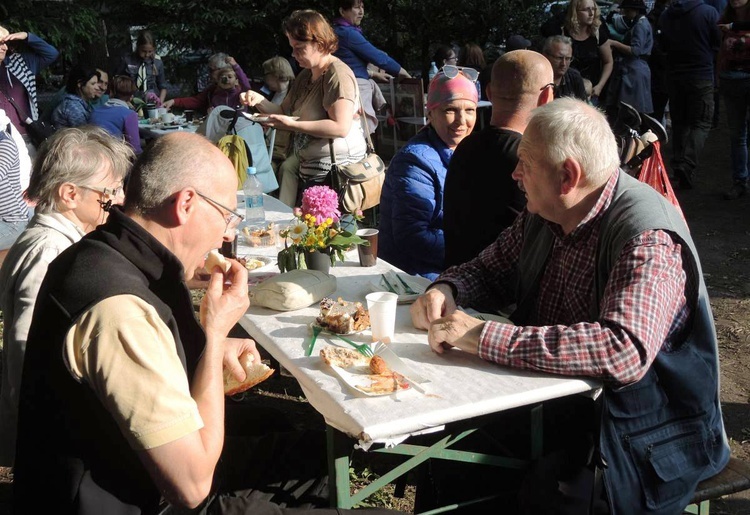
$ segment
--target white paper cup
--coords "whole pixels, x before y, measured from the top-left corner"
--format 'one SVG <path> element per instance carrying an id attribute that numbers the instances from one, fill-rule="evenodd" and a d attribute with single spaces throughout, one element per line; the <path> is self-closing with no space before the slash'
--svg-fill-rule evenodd
<path id="1" fill-rule="evenodd" d="M 158 109 L 148 109 L 147 111 L 147 115 L 149 119 L 158 119 L 160 115 L 159 114 Z"/>
<path id="2" fill-rule="evenodd" d="M 161 116 L 165 114 L 167 114 L 168 111 L 167 108 L 159 107 L 161 108 L 157 108 L 158 115 Z"/>
<path id="3" fill-rule="evenodd" d="M 163 123 L 171 123 L 175 121 L 175 115 L 172 113 L 166 112 L 168 113 L 165 113 L 161 114 L 160 118 Z"/>
<path id="4" fill-rule="evenodd" d="M 394 337 L 396 313 L 398 295 L 390 292 L 377 292 L 366 295 L 367 304 L 370 317 L 372 337 L 372 341 L 381 341 L 385 343 L 390 343 Z"/>

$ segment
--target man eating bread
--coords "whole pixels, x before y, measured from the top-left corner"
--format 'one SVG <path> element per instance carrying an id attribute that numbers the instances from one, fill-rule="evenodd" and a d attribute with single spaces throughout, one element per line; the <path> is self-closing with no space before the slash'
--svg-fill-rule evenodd
<path id="1" fill-rule="evenodd" d="M 225 437 L 224 369 L 239 383 L 247 379 L 243 364 L 261 362 L 253 340 L 228 338 L 228 333 L 248 308 L 247 270 L 235 260 L 228 260 L 229 267 L 212 266 L 209 284 L 197 320 L 185 281 L 202 265 L 208 252 L 233 238 L 241 217 L 236 212 L 236 174 L 230 161 L 207 140 L 194 134 L 175 133 L 156 140 L 137 160 L 127 186 L 125 206 L 112 208 L 108 221 L 53 260 L 40 291 L 28 340 L 20 398 L 19 430 L 14 485 L 15 513 L 153 513 L 201 507 L 201 513 L 296 513 L 273 503 L 275 493 L 286 494 L 280 487 L 270 492 L 270 482 L 303 484 L 325 468 L 325 460 L 308 466 L 304 476 L 287 475 L 292 446 L 283 435 L 268 435 L 247 442 L 245 456 L 227 448 Z M 283 495 L 286 506 L 327 503 L 319 488 L 314 499 L 298 488 L 293 499 Z M 325 456 L 323 437 L 317 441 L 316 456 Z M 244 489 L 241 494 L 225 492 L 228 487 Z"/>

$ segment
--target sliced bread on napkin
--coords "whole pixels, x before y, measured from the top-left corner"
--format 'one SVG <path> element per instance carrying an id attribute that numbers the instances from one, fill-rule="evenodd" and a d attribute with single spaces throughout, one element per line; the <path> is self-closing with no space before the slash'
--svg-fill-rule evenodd
<path id="1" fill-rule="evenodd" d="M 288 272 L 274 276 L 262 282 L 253 288 L 249 293 L 251 305 L 261 306 L 280 311 L 289 311 L 307 307 L 336 291 L 337 286 L 335 277 L 316 270 L 293 270 Z"/>

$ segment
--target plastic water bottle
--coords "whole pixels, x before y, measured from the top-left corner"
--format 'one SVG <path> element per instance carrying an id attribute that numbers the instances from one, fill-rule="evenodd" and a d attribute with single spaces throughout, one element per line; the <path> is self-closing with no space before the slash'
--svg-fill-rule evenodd
<path id="1" fill-rule="evenodd" d="M 246 221 L 250 224 L 265 223 L 265 213 L 263 205 L 263 194 L 262 185 L 256 175 L 256 168 L 251 166 L 247 168 L 247 173 L 248 177 L 243 186 L 245 197 Z"/>
<path id="2" fill-rule="evenodd" d="M 430 83 L 436 74 L 437 76 L 438 70 L 435 62 L 431 62 L 428 74 L 428 76 L 429 81 Z"/>

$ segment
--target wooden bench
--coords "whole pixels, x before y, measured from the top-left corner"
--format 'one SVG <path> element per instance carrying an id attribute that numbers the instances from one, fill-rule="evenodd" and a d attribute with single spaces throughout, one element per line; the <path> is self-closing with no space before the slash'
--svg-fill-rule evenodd
<path id="1" fill-rule="evenodd" d="M 686 508 L 685 513 L 700 515 L 709 515 L 710 505 L 710 500 L 719 498 L 719 497 L 750 489 L 750 464 L 736 458 L 731 458 L 726 467 L 718 474 L 699 483 L 692 499 L 692 503 Z"/>

